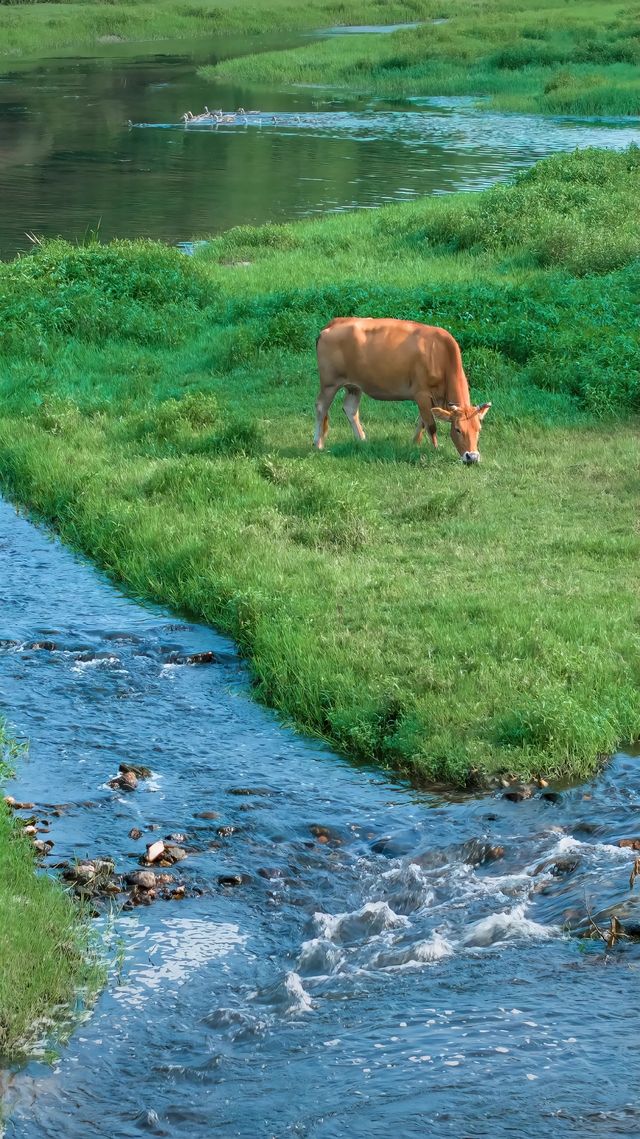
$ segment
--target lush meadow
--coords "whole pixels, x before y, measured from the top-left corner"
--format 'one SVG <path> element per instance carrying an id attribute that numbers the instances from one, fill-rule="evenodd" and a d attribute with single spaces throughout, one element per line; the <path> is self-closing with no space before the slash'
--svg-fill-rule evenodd
<path id="1" fill-rule="evenodd" d="M 38 512 L 133 591 L 215 624 L 235 637 L 249 662 L 257 694 L 289 718 L 354 757 L 457 782 L 502 770 L 575 776 L 592 771 L 599 754 L 640 733 L 637 621 L 639 344 L 637 333 L 640 233 L 635 206 L 639 158 L 634 148 L 623 155 L 594 151 L 547 159 L 508 187 L 290 225 L 235 229 L 192 260 L 152 242 L 72 247 L 56 241 L 0 270 L 0 472 L 6 491 Z M 494 401 L 482 438 L 480 468 L 464 469 L 446 436 L 437 451 L 412 446 L 413 406 L 363 404 L 368 443 L 358 448 L 341 413 L 335 409 L 327 453 L 311 452 L 317 332 L 332 315 L 349 313 L 416 318 L 450 328 L 461 344 L 474 398 Z"/>
<path id="2" fill-rule="evenodd" d="M 579 115 L 640 115 L 640 6 L 623 3 L 583 2 L 515 0 L 440 0 L 422 14 L 426 25 L 387 36 L 352 36 L 313 41 L 300 47 L 232 59 L 202 69 L 202 74 L 211 79 L 235 80 L 263 87 L 286 84 L 320 85 L 394 98 L 437 96 L 489 97 L 493 106 L 504 110 Z M 385 9 L 384 22 L 392 22 Z"/>

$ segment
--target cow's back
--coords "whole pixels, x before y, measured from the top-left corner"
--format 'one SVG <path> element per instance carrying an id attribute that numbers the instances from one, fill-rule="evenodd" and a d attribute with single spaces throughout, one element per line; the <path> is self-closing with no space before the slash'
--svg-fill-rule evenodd
<path id="1" fill-rule="evenodd" d="M 407 320 L 364 318 L 336 318 L 327 325 L 318 338 L 318 361 L 323 382 L 343 382 L 353 384 L 377 399 L 412 399 L 423 389 L 443 390 L 452 368 L 456 369 L 460 354 L 456 341 L 446 330 Z"/>

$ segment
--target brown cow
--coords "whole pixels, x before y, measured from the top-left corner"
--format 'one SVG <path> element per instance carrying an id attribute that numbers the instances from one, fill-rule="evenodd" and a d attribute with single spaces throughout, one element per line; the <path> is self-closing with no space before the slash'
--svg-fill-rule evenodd
<path id="1" fill-rule="evenodd" d="M 478 441 L 483 419 L 491 404 L 472 405 L 459 347 L 453 336 L 444 329 L 406 320 L 349 317 L 333 319 L 322 331 L 317 339 L 317 354 L 320 379 L 320 391 L 316 404 L 316 430 L 314 444 L 319 450 L 323 449 L 329 426 L 329 408 L 338 391 L 345 387 L 344 410 L 358 440 L 365 440 L 365 434 L 359 419 L 359 406 L 362 392 L 377 400 L 404 401 L 412 400 L 417 404 L 420 416 L 414 441 L 420 444 L 426 427 L 430 434 L 433 445 L 437 446 L 436 418 L 450 422 L 452 440 L 464 463 L 479 462 Z"/>

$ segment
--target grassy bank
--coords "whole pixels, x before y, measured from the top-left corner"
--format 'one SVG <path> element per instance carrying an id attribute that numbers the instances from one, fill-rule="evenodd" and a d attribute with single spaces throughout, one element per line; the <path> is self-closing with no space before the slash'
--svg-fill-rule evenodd
<path id="1" fill-rule="evenodd" d="M 177 4 L 172 0 L 116 0 L 107 4 L 94 0 L 48 3 L 11 1 L 0 5 L 0 66 L 23 54 L 49 53 L 53 50 L 68 47 L 88 47 L 116 41 L 144 41 L 222 35 L 256 35 L 266 32 L 287 32 L 342 23 L 356 23 L 373 20 L 389 23 L 427 18 L 433 6 L 430 0 L 385 0 L 383 14 L 377 0 L 311 0 L 303 6 L 290 0 L 249 0 L 247 4 L 232 0 L 200 0 L 193 4 Z"/>
<path id="2" fill-rule="evenodd" d="M 592 770 L 597 754 L 640 734 L 637 625 L 639 348 L 637 334 L 640 234 L 634 202 L 639 160 L 633 149 L 623 155 L 589 151 L 547 160 L 505 188 L 283 226 L 238 229 L 213 241 L 201 258 L 189 259 L 151 242 L 74 248 L 58 241 L 0 270 L 0 475 L 8 492 L 52 521 L 63 535 L 138 594 L 168 603 L 232 633 L 250 662 L 259 697 L 352 756 L 462 782 L 472 769 L 581 774 Z M 413 406 L 367 403 L 362 412 L 370 441 L 356 448 L 342 414 L 335 411 L 327 454 L 311 453 L 316 333 L 332 315 L 348 313 L 411 317 L 447 326 L 461 343 L 474 398 L 494 401 L 483 435 L 483 466 L 464 469 L 446 437 L 437 452 L 412 447 Z"/>
<path id="3" fill-rule="evenodd" d="M 255 35 L 363 23 L 425 22 L 422 28 L 386 36 L 353 36 L 309 43 L 298 48 L 236 58 L 203 69 L 203 76 L 268 87 L 303 83 L 320 84 L 397 98 L 450 95 L 489 96 L 494 106 L 508 110 L 587 115 L 640 115 L 640 12 L 639 5 L 591 0 L 581 4 L 555 0 L 475 0 L 389 0 L 382 7 L 379 0 L 311 0 L 303 6 L 290 0 L 251 0 L 246 5 L 233 0 L 200 0 L 195 4 L 176 4 L 171 0 L 128 0 L 43 3 L 18 0 L 0 5 L 0 69 L 20 55 L 46 53 L 69 47 L 85 48 L 109 42 L 163 40 L 221 35 Z"/>
<path id="4" fill-rule="evenodd" d="M 77 908 L 56 881 L 37 872 L 32 843 L 24 837 L 0 796 L 0 1062 L 16 1058 L 33 1044 L 34 1039 L 50 1033 L 51 1017 L 70 1005 L 78 988 L 95 980 L 94 970 L 88 962 L 86 933 L 80 925 Z M 3 745 L 3 727 L 0 720 L 0 749 Z"/>
<path id="5" fill-rule="evenodd" d="M 387 36 L 352 36 L 314 42 L 297 48 L 230 60 L 202 69 L 202 76 L 268 87 L 296 84 L 317 84 L 396 98 L 424 96 L 488 96 L 499 109 L 577 115 L 639 115 L 640 107 L 640 8 L 622 3 L 587 2 L 570 4 L 562 0 L 547 0 L 541 5 L 533 0 L 485 0 L 469 3 L 465 0 L 441 0 L 430 5 L 425 18 L 446 17 L 446 21 Z"/>

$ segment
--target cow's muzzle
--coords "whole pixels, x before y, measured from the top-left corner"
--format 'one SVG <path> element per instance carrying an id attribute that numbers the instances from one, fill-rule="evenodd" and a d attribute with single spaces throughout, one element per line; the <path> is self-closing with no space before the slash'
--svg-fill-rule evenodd
<path id="1" fill-rule="evenodd" d="M 472 452 L 466 451 L 462 456 L 462 462 L 467 465 L 478 463 L 480 460 L 480 456 L 479 452 Z"/>

